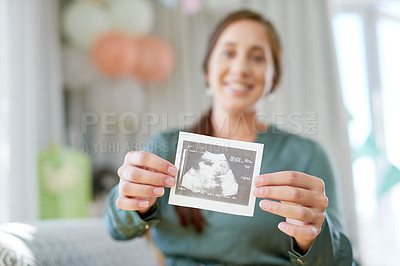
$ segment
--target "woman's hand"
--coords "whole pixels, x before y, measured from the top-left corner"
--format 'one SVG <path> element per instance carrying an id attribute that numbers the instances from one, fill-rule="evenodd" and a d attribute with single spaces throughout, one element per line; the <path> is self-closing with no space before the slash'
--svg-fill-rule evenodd
<path id="1" fill-rule="evenodd" d="M 261 175 L 255 178 L 255 184 L 254 195 L 257 197 L 276 200 L 281 202 L 266 200 L 262 200 L 259 205 L 263 210 L 286 218 L 286 222 L 279 223 L 278 228 L 286 234 L 294 238 L 301 252 L 305 254 L 315 239 L 319 234 L 325 218 L 325 213 L 328 203 L 328 199 L 325 194 L 325 186 L 322 179 L 299 172 L 286 171 Z"/>
<path id="2" fill-rule="evenodd" d="M 170 187 L 174 186 L 177 170 L 175 166 L 169 162 L 151 153 L 142 151 L 133 151 L 126 154 L 123 165 L 118 170 L 118 174 L 120 178 L 119 187 L 119 197 L 116 203 L 119 208 L 125 210 L 133 210 L 145 214 L 156 201 L 157 197 L 161 197 L 164 193 L 164 187 Z"/>

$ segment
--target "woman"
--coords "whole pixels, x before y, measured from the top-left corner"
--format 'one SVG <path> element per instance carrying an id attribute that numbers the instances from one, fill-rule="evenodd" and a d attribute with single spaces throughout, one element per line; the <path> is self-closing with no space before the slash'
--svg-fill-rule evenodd
<path id="1" fill-rule="evenodd" d="M 327 157 L 319 145 L 312 141 L 278 130 L 272 125 L 265 125 L 256 119 L 260 104 L 279 82 L 281 72 L 279 39 L 273 26 L 256 13 L 249 11 L 240 11 L 230 15 L 220 22 L 210 39 L 204 65 L 206 81 L 213 96 L 213 103 L 210 111 L 203 116 L 192 131 L 223 138 L 264 143 L 264 154 L 261 167 L 261 175 L 254 178 L 255 185 L 254 194 L 257 198 L 257 205 L 253 217 L 245 217 L 189 208 L 168 205 L 169 187 L 174 186 L 177 169 L 171 162 L 175 156 L 178 131 L 162 132 L 149 141 L 146 151 L 130 152 L 119 170 L 120 184 L 110 192 L 106 218 L 111 235 L 117 239 L 128 239 L 143 235 L 150 226 L 153 239 L 165 256 L 167 265 L 188 265 L 200 263 L 210 265 L 260 264 L 271 265 L 352 265 L 351 244 L 343 232 L 343 224 L 336 194 L 334 175 Z"/>

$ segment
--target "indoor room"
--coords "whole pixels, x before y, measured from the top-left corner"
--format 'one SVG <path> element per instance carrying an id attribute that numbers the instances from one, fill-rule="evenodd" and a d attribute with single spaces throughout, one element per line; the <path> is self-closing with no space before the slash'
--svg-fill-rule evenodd
<path id="1" fill-rule="evenodd" d="M 400 127 L 398 122 L 400 91 L 399 67 L 400 57 L 400 1 L 372 0 L 0 0 L 0 265 L 319 265 L 393 266 L 400 248 Z"/>

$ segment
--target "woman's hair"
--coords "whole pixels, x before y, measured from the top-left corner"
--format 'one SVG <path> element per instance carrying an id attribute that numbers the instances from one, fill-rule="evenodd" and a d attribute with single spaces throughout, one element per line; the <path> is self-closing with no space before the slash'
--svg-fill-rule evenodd
<path id="1" fill-rule="evenodd" d="M 208 69 L 208 65 L 211 54 L 219 37 L 228 26 L 234 22 L 242 20 L 253 20 L 258 22 L 265 26 L 266 31 L 273 57 L 274 70 L 273 83 L 271 89 L 271 93 L 279 82 L 281 75 L 281 47 L 278 35 L 273 25 L 259 14 L 248 10 L 242 10 L 230 14 L 217 25 L 214 31 L 211 35 L 208 43 L 206 55 L 203 62 L 203 70 L 207 75 Z M 200 233 L 207 222 L 202 215 L 199 209 L 177 206 L 175 206 L 175 210 L 179 218 L 181 225 L 185 227 L 193 225 L 195 230 Z M 213 127 L 211 117 L 212 109 L 206 112 L 192 129 L 193 134 L 194 133 L 211 136 L 213 135 Z"/>
<path id="2" fill-rule="evenodd" d="M 267 36 L 271 50 L 273 59 L 274 71 L 273 81 L 270 93 L 275 89 L 276 85 L 279 83 L 281 76 L 281 46 L 279 37 L 275 28 L 271 22 L 265 19 L 259 14 L 252 11 L 246 10 L 242 10 L 230 14 L 217 25 L 214 31 L 211 35 L 208 44 L 205 57 L 203 63 L 203 70 L 206 75 L 208 72 L 208 66 L 211 55 L 214 48 L 219 38 L 222 33 L 228 26 L 234 22 L 242 20 L 252 20 L 261 23 L 265 28 Z"/>
<path id="3" fill-rule="evenodd" d="M 192 225 L 197 232 L 201 233 L 204 226 L 207 222 L 202 215 L 199 209 L 179 206 L 175 206 L 175 210 L 178 216 L 180 223 L 183 227 L 187 227 Z M 194 126 L 191 131 L 194 133 L 211 136 L 213 135 L 213 127 L 211 123 L 211 109 L 206 112 Z"/>

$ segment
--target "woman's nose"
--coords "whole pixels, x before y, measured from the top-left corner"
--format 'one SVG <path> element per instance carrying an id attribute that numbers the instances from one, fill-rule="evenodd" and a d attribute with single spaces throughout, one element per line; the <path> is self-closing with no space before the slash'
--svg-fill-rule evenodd
<path id="1" fill-rule="evenodd" d="M 245 75 L 249 74 L 250 70 L 250 65 L 247 59 L 243 56 L 238 56 L 233 60 L 232 60 L 230 69 L 232 72 L 233 73 L 241 75 Z"/>

